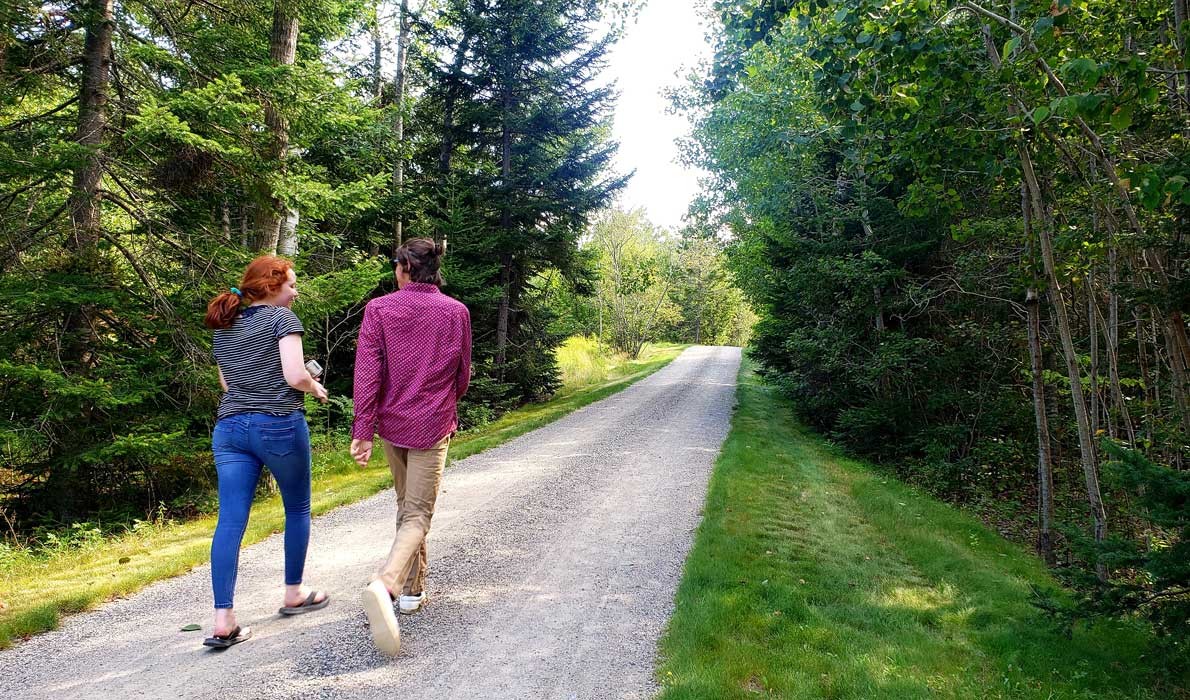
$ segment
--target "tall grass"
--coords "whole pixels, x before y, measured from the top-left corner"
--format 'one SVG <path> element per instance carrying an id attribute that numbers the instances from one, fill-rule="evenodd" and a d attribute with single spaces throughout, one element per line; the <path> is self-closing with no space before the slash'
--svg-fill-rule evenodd
<path id="1" fill-rule="evenodd" d="M 669 343 L 648 343 L 643 347 L 639 357 L 634 360 L 624 353 L 616 351 L 608 344 L 600 342 L 594 335 L 586 336 L 579 335 L 570 337 L 557 349 L 556 354 L 562 378 L 562 388 L 560 393 L 564 395 L 579 388 L 593 386 L 621 376 L 625 371 L 669 353 L 679 346 Z"/>
<path id="2" fill-rule="evenodd" d="M 594 336 L 572 336 L 556 350 L 556 354 L 562 378 L 562 391 L 568 391 L 581 386 L 586 386 L 605 381 L 610 367 L 623 359 L 614 355 L 608 345 L 601 344 Z"/>

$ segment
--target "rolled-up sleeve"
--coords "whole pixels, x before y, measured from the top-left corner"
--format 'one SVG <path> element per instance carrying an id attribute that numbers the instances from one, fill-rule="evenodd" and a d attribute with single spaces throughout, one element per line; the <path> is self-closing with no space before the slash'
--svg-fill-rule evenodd
<path id="1" fill-rule="evenodd" d="M 384 353 L 382 331 L 374 304 L 370 304 L 366 306 L 358 338 L 355 362 L 353 400 L 355 416 L 352 431 L 352 439 L 372 440 L 377 429 L 377 405 L 382 382 L 383 362 Z"/>

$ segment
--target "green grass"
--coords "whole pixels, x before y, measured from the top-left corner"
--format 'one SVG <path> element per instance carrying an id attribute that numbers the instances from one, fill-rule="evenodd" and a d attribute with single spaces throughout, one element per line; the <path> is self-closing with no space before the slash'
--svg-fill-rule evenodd
<path id="1" fill-rule="evenodd" d="M 1187 693 L 1143 655 L 1150 638 L 1142 628 L 1114 623 L 1076 629 L 1072 641 L 1058 635 L 1029 603 L 1030 584 L 1055 585 L 1038 559 L 964 514 L 847 457 L 798 425 L 784 400 L 759 382 L 747 363 L 741 370 L 737 413 L 711 480 L 705 512 L 676 597 L 676 610 L 661 645 L 662 662 L 657 672 L 664 700 L 687 698 L 1185 698 Z"/>
<path id="2" fill-rule="evenodd" d="M 15 640 L 55 628 L 61 615 L 86 610 L 114 597 L 127 595 L 155 581 L 184 573 L 209 559 L 210 540 L 216 518 L 212 514 L 181 523 L 148 523 L 125 535 L 66 550 L 50 556 L 35 556 L 10 550 L 7 560 L 0 559 L 0 649 L 11 645 Z M 458 461 L 535 429 L 581 407 L 608 396 L 653 373 L 673 360 L 685 346 L 670 344 L 650 345 L 636 362 L 614 357 L 606 362 L 606 371 L 597 381 L 575 384 L 548 402 L 525 406 L 478 430 L 456 436 L 450 447 L 450 459 Z M 392 486 L 390 473 L 381 456 L 374 459 L 367 469 L 359 469 L 348 455 L 345 444 L 339 449 L 319 449 L 314 456 L 312 511 L 314 516 L 362 499 Z M 243 544 L 258 542 L 283 528 L 284 517 L 279 495 L 260 500 L 255 504 Z M 562 362 L 564 377 L 568 366 Z"/>

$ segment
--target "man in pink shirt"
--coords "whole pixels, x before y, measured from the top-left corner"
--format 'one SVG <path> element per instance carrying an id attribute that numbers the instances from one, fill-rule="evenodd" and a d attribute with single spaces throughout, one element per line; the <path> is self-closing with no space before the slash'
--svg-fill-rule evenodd
<path id="1" fill-rule="evenodd" d="M 441 293 L 440 264 L 446 246 L 423 238 L 407 240 L 394 255 L 398 291 L 367 303 L 358 339 L 354 381 L 354 419 L 351 454 L 361 467 L 368 465 L 377 433 L 393 475 L 398 500 L 397 533 L 387 559 L 361 597 L 377 647 L 394 656 L 400 649 L 399 627 L 392 605 L 397 600 L 403 613 L 415 612 L 425 601 L 424 581 L 426 569 L 425 537 L 430 525 L 451 436 L 457 428 L 457 402 L 467 391 L 471 369 L 471 335 L 469 311 L 463 304 Z"/>

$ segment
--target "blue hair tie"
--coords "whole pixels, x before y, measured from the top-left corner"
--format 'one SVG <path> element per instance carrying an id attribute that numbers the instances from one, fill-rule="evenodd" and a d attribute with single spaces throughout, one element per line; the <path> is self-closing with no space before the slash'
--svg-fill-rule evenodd
<path id="1" fill-rule="evenodd" d="M 240 290 L 234 287 L 231 287 L 229 291 L 239 297 L 243 296 Z"/>

